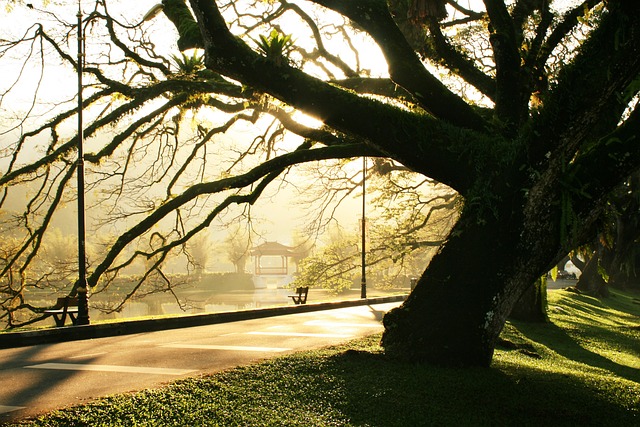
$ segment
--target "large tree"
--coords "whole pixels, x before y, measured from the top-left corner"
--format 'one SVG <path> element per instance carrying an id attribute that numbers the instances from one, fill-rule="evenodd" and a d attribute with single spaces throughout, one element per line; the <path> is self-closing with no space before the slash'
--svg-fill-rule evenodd
<path id="1" fill-rule="evenodd" d="M 91 87 L 84 107 L 93 113 L 85 135 L 96 136 L 109 125 L 116 134 L 107 140 L 95 138 L 87 156 L 95 175 L 91 185 L 117 184 L 105 203 L 131 227 L 112 242 L 104 256 L 93 261 L 88 281 L 92 288 L 141 256 L 153 261 L 150 269 L 161 266 L 166 254 L 182 246 L 234 203 L 253 204 L 269 184 L 297 163 L 360 156 L 385 157 L 454 189 L 465 199 L 458 221 L 404 304 L 386 315 L 383 342 L 387 354 L 415 361 L 467 365 L 489 365 L 498 336 L 515 302 L 544 272 L 590 236 L 608 194 L 640 166 L 640 150 L 636 140 L 640 124 L 640 111 L 635 100 L 640 82 L 640 3 L 634 0 L 597 1 L 485 0 L 470 11 L 454 0 L 358 0 L 262 1 L 162 0 L 164 16 L 174 24 L 178 49 L 200 48 L 204 53 L 176 55 L 173 64 L 165 58 L 148 25 L 112 15 L 101 0 L 86 20 L 88 30 L 109 40 L 92 46 L 102 54 L 87 58 Z M 74 113 L 63 109 L 55 117 L 24 132 L 9 149 L 9 165 L 0 181 L 4 185 L 41 182 L 18 224 L 27 226 L 22 245 L 2 259 L 14 307 L 21 305 L 25 274 L 55 211 L 67 196 L 76 136 L 63 136 L 63 125 Z M 263 113 L 276 120 L 260 136 L 240 144 L 242 153 L 216 179 L 204 172 L 212 149 L 225 162 L 226 141 L 216 136 L 242 121 L 259 124 Z M 41 25 L 23 37 L 23 42 L 40 41 L 52 47 L 66 64 L 78 65 L 66 48 L 67 37 L 50 35 Z M 184 118 L 208 107 L 233 115 L 218 125 L 195 124 L 187 139 Z M 135 244 L 155 233 L 154 227 L 169 221 L 176 225 L 150 250 L 135 249 Z M 42 156 L 29 163 L 21 150 L 35 137 L 47 133 L 49 138 Z M 377 47 L 386 60 L 387 70 L 378 74 L 362 65 Z M 284 129 L 303 138 L 295 148 L 278 143 Z M 144 171 L 133 172 L 132 165 L 149 152 L 157 156 Z M 260 161 L 246 161 L 260 146 L 264 155 Z M 301 120 L 294 109 L 315 119 L 317 124 Z M 155 189 L 155 200 L 140 200 L 142 194 Z M 122 204 L 126 189 L 136 203 Z M 25 119 L 15 129 L 33 124 Z M 5 43 L 4 52 L 18 45 Z M 196 212 L 203 218 L 189 220 Z"/>

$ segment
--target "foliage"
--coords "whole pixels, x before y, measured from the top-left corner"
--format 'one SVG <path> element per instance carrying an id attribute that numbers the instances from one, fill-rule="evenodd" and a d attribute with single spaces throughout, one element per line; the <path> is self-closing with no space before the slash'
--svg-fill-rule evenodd
<path id="1" fill-rule="evenodd" d="M 577 287 L 580 291 L 594 295 L 606 293 L 608 285 L 622 288 L 639 286 L 637 265 L 640 260 L 639 253 L 638 238 L 640 234 L 640 219 L 638 215 L 640 203 L 639 184 L 639 173 L 635 172 L 610 194 L 605 208 L 600 217 L 597 230 L 594 234 L 592 240 L 578 250 L 586 261 L 582 276 L 578 282 Z"/>
<path id="2" fill-rule="evenodd" d="M 367 163 L 365 205 L 366 222 L 365 233 L 367 284 L 373 289 L 387 289 L 409 286 L 412 278 L 419 277 L 435 251 L 439 247 L 457 218 L 461 201 L 459 196 L 449 188 L 411 172 L 401 165 L 385 159 L 374 159 Z M 354 286 L 359 287 L 361 282 L 362 255 L 361 250 L 362 223 L 358 222 L 358 230 L 344 230 L 331 222 L 323 223 L 323 216 L 333 220 L 333 215 L 325 211 L 335 197 L 344 200 L 351 198 L 361 205 L 362 201 L 362 171 L 357 169 L 346 171 L 356 163 L 361 163 L 359 159 L 349 163 L 340 162 L 309 168 L 309 172 L 316 177 L 315 188 L 305 188 L 305 196 L 309 203 L 313 200 L 323 200 L 320 205 L 323 209 L 315 214 L 316 222 L 315 228 L 330 230 L 320 238 L 312 255 L 301 264 L 299 274 L 292 286 L 319 286 L 339 293 Z"/>
<path id="3" fill-rule="evenodd" d="M 300 273 L 290 285 L 293 289 L 300 286 L 309 286 L 314 287 L 319 285 L 325 289 L 329 289 L 338 294 L 351 289 L 356 282 L 355 277 L 359 265 L 358 238 L 354 235 L 345 236 L 339 229 L 331 233 L 331 239 L 326 246 L 322 247 L 320 254 L 310 256 L 302 260 L 299 265 Z"/>
<path id="4" fill-rule="evenodd" d="M 178 70 L 179 73 L 188 74 L 192 74 L 203 69 L 204 67 L 204 54 L 199 54 L 197 50 L 194 50 L 191 56 L 188 55 L 183 52 L 180 53 L 180 56 L 176 55 L 171 55 L 171 57 Z"/>
<path id="5" fill-rule="evenodd" d="M 438 368 L 402 363 L 385 357 L 379 345 L 379 334 L 339 346 L 289 355 L 246 367 L 240 367 L 209 376 L 180 380 L 164 388 L 108 397 L 90 404 L 62 410 L 19 424 L 23 426 L 194 425 L 292 426 L 431 425 L 510 425 L 535 426 L 551 421 L 558 426 L 634 425 L 640 415 L 640 395 L 637 341 L 640 337 L 637 325 L 640 309 L 632 301 L 638 294 L 620 294 L 604 302 L 558 290 L 550 295 L 552 324 L 538 325 L 511 323 L 502 334 L 502 343 L 491 369 Z"/>
<path id="6" fill-rule="evenodd" d="M 293 43 L 291 35 L 282 34 L 275 27 L 267 36 L 263 35 L 259 35 L 259 41 L 256 42 L 259 49 L 267 58 L 273 61 L 279 66 L 292 48 Z"/>

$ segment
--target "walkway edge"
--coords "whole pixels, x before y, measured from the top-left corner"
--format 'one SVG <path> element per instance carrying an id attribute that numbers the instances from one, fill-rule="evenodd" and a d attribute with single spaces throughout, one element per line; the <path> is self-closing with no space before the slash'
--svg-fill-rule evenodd
<path id="1" fill-rule="evenodd" d="M 0 333 L 0 348 L 8 348 L 82 340 L 112 336 L 117 336 L 171 329 L 175 329 L 254 319 L 291 314 L 334 309 L 365 305 L 380 304 L 405 301 L 407 295 L 394 296 L 320 303 L 315 303 L 259 309 L 243 310 L 229 312 L 197 314 L 166 318 L 124 321 L 115 323 L 75 326 L 29 331 Z"/>

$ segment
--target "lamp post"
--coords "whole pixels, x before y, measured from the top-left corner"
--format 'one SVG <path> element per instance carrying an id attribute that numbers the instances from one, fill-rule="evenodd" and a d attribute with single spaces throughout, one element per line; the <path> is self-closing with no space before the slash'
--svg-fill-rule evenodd
<path id="1" fill-rule="evenodd" d="M 78 120 L 77 147 L 77 179 L 78 237 L 78 280 L 76 287 L 78 302 L 78 314 L 77 325 L 88 325 L 90 322 L 89 317 L 86 272 L 86 248 L 85 241 L 86 237 L 85 214 L 85 196 L 83 134 L 83 100 L 82 93 L 83 87 L 82 76 L 83 72 L 84 52 L 83 53 L 84 38 L 82 28 L 82 20 L 81 1 L 78 0 L 77 29 L 78 38 L 77 51 L 77 66 L 78 100 L 77 112 Z"/>
<path id="2" fill-rule="evenodd" d="M 367 158 L 363 156 L 362 183 L 362 216 L 361 239 L 361 285 L 361 298 L 364 299 L 367 297 L 366 286 L 366 215 L 366 203 L 365 192 L 366 188 L 365 186 L 366 174 Z"/>

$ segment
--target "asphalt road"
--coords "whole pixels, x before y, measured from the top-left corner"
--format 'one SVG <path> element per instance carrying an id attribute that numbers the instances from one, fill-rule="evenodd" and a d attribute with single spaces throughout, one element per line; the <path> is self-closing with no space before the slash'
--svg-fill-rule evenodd
<path id="1" fill-rule="evenodd" d="M 186 328 L 88 340 L 6 349 L 0 349 L 0 423 L 35 416 L 55 409 L 84 403 L 111 394 L 157 387 L 178 378 L 210 373 L 287 353 L 330 345 L 382 330 L 381 320 L 384 313 L 400 303 L 387 303 L 296 314 Z"/>

